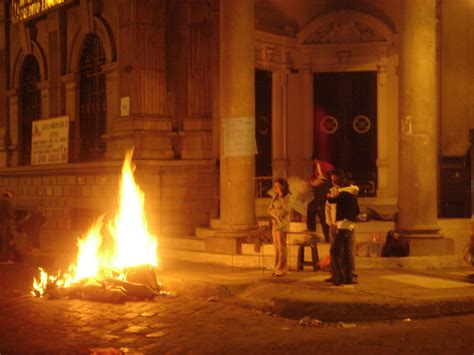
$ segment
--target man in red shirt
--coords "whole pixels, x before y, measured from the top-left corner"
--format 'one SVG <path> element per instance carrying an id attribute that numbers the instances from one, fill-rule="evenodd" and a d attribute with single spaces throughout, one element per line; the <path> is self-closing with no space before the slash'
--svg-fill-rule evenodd
<path id="1" fill-rule="evenodd" d="M 314 171 L 312 179 L 310 181 L 311 186 L 313 186 L 314 193 L 314 197 L 307 207 L 307 229 L 312 232 L 316 231 L 316 214 L 318 217 L 321 224 L 324 236 L 326 242 L 330 242 L 329 231 L 329 227 L 326 223 L 325 212 L 325 207 L 326 197 L 331 185 L 330 175 L 334 168 L 330 163 L 318 158 L 314 153 L 313 155 Z"/>

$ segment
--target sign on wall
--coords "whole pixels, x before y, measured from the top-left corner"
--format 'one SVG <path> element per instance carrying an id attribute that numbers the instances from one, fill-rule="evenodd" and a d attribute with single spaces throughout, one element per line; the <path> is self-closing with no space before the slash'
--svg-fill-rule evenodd
<path id="1" fill-rule="evenodd" d="M 67 0 L 12 0 L 11 6 L 12 12 L 12 16 L 13 22 L 27 21 L 57 7 L 64 4 Z"/>
<path id="2" fill-rule="evenodd" d="M 55 118 L 34 121 L 32 127 L 32 140 L 31 163 L 33 165 L 67 163 L 68 159 L 69 119 L 68 115 Z"/>
<path id="3" fill-rule="evenodd" d="M 236 118 L 223 119 L 224 157 L 256 155 L 257 149 L 255 135 L 255 117 L 240 117 Z"/>

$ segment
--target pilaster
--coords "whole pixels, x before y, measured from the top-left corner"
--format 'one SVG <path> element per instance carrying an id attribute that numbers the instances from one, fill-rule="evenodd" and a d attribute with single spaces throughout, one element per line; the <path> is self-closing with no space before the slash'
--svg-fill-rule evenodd
<path id="1" fill-rule="evenodd" d="M 113 112 L 109 112 L 106 120 L 111 121 L 111 126 L 104 137 L 107 141 L 107 159 L 122 159 L 124 150 L 134 146 L 135 150 L 134 157 L 138 159 L 172 159 L 176 156 L 173 147 L 173 137 L 177 135 L 172 132 L 172 123 L 168 110 L 166 59 L 166 0 L 120 0 L 119 5 L 119 51 L 120 55 L 119 68 L 119 97 L 114 99 L 114 74 L 112 69 L 107 76 L 107 82 L 112 83 L 112 89 L 108 89 L 107 97 L 120 102 L 120 106 L 124 105 L 115 119 Z"/>

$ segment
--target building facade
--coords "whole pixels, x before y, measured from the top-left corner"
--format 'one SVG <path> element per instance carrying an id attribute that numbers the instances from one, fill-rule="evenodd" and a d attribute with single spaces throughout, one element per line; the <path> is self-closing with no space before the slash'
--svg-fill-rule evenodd
<path id="1" fill-rule="evenodd" d="M 474 123 L 470 94 L 474 84 L 472 6 L 469 0 L 312 1 L 256 0 L 78 0 L 38 1 L 4 0 L 2 10 L 0 53 L 1 80 L 0 145 L 1 187 L 14 189 L 18 206 L 25 209 L 40 208 L 48 218 L 43 237 L 51 245 L 67 245 L 100 214 L 115 207 L 119 171 L 125 150 L 133 147 L 138 182 L 146 194 L 146 206 L 152 229 L 161 235 L 190 236 L 197 228 L 211 225 L 213 231 L 205 247 L 210 251 L 238 253 L 236 238 L 255 225 L 255 217 L 261 213 L 256 199 L 265 178 L 288 176 L 310 177 L 313 152 L 345 170 L 362 187 L 363 205 L 396 207 L 400 213 L 399 230 L 421 237 L 438 237 L 438 214 L 467 215 L 468 178 L 461 166 L 469 147 L 468 131 Z M 57 164 L 32 164 L 33 121 L 65 116 L 68 122 L 67 161 Z M 445 190 L 446 181 L 459 189 Z"/>

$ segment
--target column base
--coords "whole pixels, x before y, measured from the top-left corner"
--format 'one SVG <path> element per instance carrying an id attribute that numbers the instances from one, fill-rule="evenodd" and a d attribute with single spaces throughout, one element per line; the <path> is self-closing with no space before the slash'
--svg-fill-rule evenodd
<path id="1" fill-rule="evenodd" d="M 205 251 L 207 252 L 214 253 L 235 255 L 236 254 L 241 254 L 242 246 L 241 248 L 242 242 L 239 238 L 227 237 L 219 237 L 215 236 L 217 237 L 212 237 L 206 238 L 205 243 Z"/>
<path id="2" fill-rule="evenodd" d="M 422 237 L 417 237 L 411 238 L 406 235 L 402 235 L 402 239 L 408 241 L 410 248 L 409 256 L 433 256 L 450 255 L 454 254 L 454 241 L 450 238 L 445 238 L 441 236 L 432 238 Z"/>
<path id="3" fill-rule="evenodd" d="M 231 231 L 219 230 L 211 237 L 207 237 L 205 240 L 205 251 L 207 252 L 225 254 L 229 254 L 233 255 L 242 253 L 242 244 L 247 240 L 248 234 L 247 232 L 239 231 Z"/>

